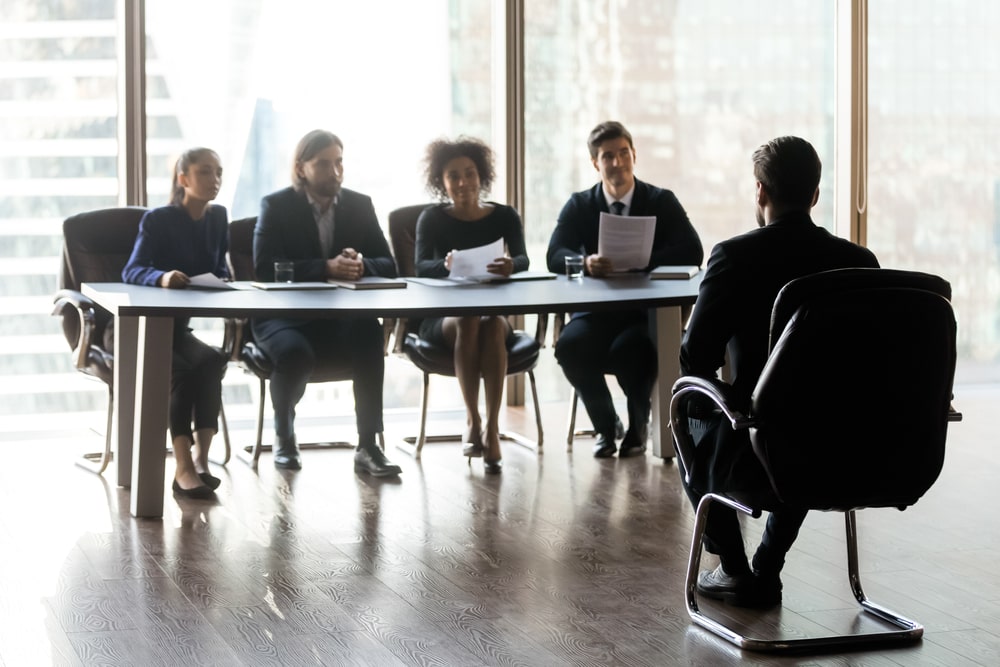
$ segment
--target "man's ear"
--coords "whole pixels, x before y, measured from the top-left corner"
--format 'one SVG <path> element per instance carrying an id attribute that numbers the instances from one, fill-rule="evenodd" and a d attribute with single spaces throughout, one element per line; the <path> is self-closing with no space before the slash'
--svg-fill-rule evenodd
<path id="1" fill-rule="evenodd" d="M 817 203 L 819 198 L 819 190 L 818 186 L 816 190 L 814 193 L 810 207 L 814 207 Z"/>
<path id="2" fill-rule="evenodd" d="M 598 160 L 596 157 L 591 159 L 593 167 L 594 167 L 595 171 L 596 171 L 600 172 L 600 168 L 598 164 Z"/>
<path id="3" fill-rule="evenodd" d="M 756 195 L 755 199 L 758 206 L 762 207 L 766 206 L 769 201 L 769 197 L 766 190 L 761 182 L 757 180 L 756 185 Z"/>

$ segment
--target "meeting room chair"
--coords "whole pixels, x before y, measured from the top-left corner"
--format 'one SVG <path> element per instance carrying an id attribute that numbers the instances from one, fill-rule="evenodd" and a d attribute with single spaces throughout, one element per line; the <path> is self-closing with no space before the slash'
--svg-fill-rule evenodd
<path id="1" fill-rule="evenodd" d="M 235 361 L 248 373 L 256 377 L 258 381 L 257 413 L 254 444 L 238 449 L 238 457 L 252 466 L 257 466 L 262 451 L 270 451 L 273 447 L 263 444 L 264 414 L 267 394 L 266 383 L 273 369 L 272 361 L 254 340 L 248 319 L 232 319 L 227 321 L 226 342 L 224 346 L 231 361 Z M 237 281 L 250 281 L 254 280 L 253 240 L 256 216 L 231 221 L 229 228 L 230 232 L 229 263 L 233 279 Z M 330 360 L 319 359 L 308 383 L 319 383 L 343 381 L 352 381 L 351 369 L 345 365 L 334 363 Z M 332 442 L 324 443 L 308 442 L 299 444 L 301 449 L 309 449 L 354 446 L 346 442 Z M 378 435 L 380 447 L 384 450 L 384 433 Z M 386 337 L 384 344 L 384 350 L 388 344 Z"/>
<path id="2" fill-rule="evenodd" d="M 866 598 L 859 575 L 856 511 L 866 508 L 908 508 L 927 492 L 943 468 L 948 423 L 962 418 L 951 406 L 956 357 L 956 320 L 950 303 L 951 285 L 935 275 L 884 269 L 840 269 L 793 280 L 782 289 L 773 305 L 768 359 L 747 407 L 735 405 L 723 382 L 684 376 L 674 384 L 670 412 L 682 474 L 688 475 L 696 449 L 688 427 L 687 410 L 694 400 L 721 412 L 733 430 L 748 430 L 753 449 L 773 487 L 754 494 L 705 495 L 697 508 L 685 586 L 687 609 L 693 622 L 742 648 L 761 651 L 846 650 L 866 645 L 916 641 L 923 635 L 922 625 Z M 861 609 L 888 624 L 891 630 L 821 637 L 752 638 L 699 610 L 696 586 L 707 514 L 715 502 L 755 517 L 782 506 L 845 513 L 848 580 Z"/>
<path id="3" fill-rule="evenodd" d="M 80 466 L 99 474 L 105 470 L 113 458 L 112 445 L 112 428 L 114 389 L 114 319 L 111 313 L 97 305 L 79 291 L 83 282 L 121 282 L 121 273 L 130 256 L 138 233 L 139 223 L 146 209 L 139 207 L 118 207 L 85 212 L 68 217 L 63 223 L 63 245 L 57 292 L 54 297 L 53 315 L 61 317 L 64 334 L 73 354 L 73 365 L 76 370 L 103 383 L 108 393 L 104 451 L 84 454 L 77 462 Z M 215 462 L 225 464 L 230 459 L 230 445 L 225 415 L 222 409 L 220 417 L 225 453 L 224 458 Z"/>
<path id="4" fill-rule="evenodd" d="M 419 435 L 407 437 L 404 441 L 412 446 L 408 450 L 415 458 L 419 458 L 425 442 L 459 441 L 462 436 L 457 434 L 427 436 L 426 430 L 429 396 L 429 379 L 432 374 L 455 377 L 454 357 L 451 349 L 434 345 L 419 337 L 411 321 L 401 319 L 397 324 L 395 338 L 395 351 L 407 357 L 423 374 Z M 545 334 L 545 315 L 539 315 L 539 325 L 535 336 L 521 330 L 515 330 L 515 342 L 508 352 L 507 376 L 526 373 L 529 381 L 535 411 L 537 439 L 533 441 L 520 434 L 507 431 L 501 432 L 501 438 L 541 452 L 543 444 L 543 432 L 539 401 L 533 370 L 538 360 L 542 340 Z M 420 214 L 427 204 L 397 208 L 389 213 L 389 236 L 399 275 L 403 277 L 415 277 L 415 246 L 416 224 Z"/>

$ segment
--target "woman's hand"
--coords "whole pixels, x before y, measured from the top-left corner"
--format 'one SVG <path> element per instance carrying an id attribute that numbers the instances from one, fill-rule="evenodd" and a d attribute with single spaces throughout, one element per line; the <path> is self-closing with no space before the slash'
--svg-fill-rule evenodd
<path id="1" fill-rule="evenodd" d="M 452 263 L 452 255 L 454 251 L 449 251 L 444 260 L 444 265 L 446 269 L 450 272 Z"/>
<path id="2" fill-rule="evenodd" d="M 504 256 L 495 259 L 487 265 L 487 271 L 492 274 L 500 275 L 506 277 L 510 276 L 513 271 L 513 261 L 511 257 Z"/>
<path id="3" fill-rule="evenodd" d="M 184 273 L 178 270 L 172 270 L 162 274 L 159 283 L 160 286 L 166 288 L 186 288 L 190 283 L 190 278 Z"/>

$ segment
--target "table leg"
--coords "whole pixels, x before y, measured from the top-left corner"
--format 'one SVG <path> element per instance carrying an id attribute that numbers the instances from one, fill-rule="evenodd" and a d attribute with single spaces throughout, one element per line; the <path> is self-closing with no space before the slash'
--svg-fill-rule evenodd
<path id="1" fill-rule="evenodd" d="M 138 327 L 137 362 L 135 368 L 135 403 L 136 407 L 133 443 L 132 471 L 131 514 L 137 517 L 161 517 L 163 512 L 165 456 L 165 434 L 167 429 L 172 357 L 173 317 L 140 317 Z"/>
<path id="2" fill-rule="evenodd" d="M 113 422 L 112 441 L 114 445 L 114 455 L 117 471 L 117 482 L 120 487 L 131 488 L 132 443 L 135 411 L 138 325 L 138 317 L 115 317 L 113 400 Z"/>
<path id="3" fill-rule="evenodd" d="M 675 454 L 670 428 L 669 411 L 672 385 L 680 376 L 679 353 L 682 340 L 683 328 L 682 306 L 656 308 L 655 315 L 655 325 L 658 366 L 657 382 L 652 395 L 652 455 L 671 460 Z"/>

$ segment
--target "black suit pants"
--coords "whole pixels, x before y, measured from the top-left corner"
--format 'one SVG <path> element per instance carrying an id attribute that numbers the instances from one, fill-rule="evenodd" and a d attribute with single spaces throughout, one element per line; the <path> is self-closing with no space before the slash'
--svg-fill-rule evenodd
<path id="1" fill-rule="evenodd" d="M 221 383 L 227 360 L 220 350 L 201 341 L 186 326 L 188 320 L 179 320 L 175 323 L 171 371 L 171 391 L 169 407 L 169 427 L 172 438 L 183 436 L 192 437 L 192 419 L 195 430 L 208 429 L 218 432 L 218 418 L 221 408 Z"/>
<path id="2" fill-rule="evenodd" d="M 650 414 L 650 398 L 656 380 L 657 360 L 655 345 L 650 336 L 647 311 L 642 310 L 602 313 L 581 313 L 573 317 L 560 333 L 555 349 L 555 356 L 566 377 L 578 393 L 597 433 L 614 436 L 616 412 L 604 374 L 613 374 L 627 397 L 629 428 L 637 428 L 647 422 Z"/>
<path id="3" fill-rule="evenodd" d="M 253 333 L 258 344 L 273 362 L 273 369 L 270 380 L 270 391 L 275 417 L 275 434 L 283 439 L 295 434 L 294 425 L 295 409 L 316 366 L 342 368 L 348 371 L 353 381 L 357 430 L 363 440 L 382 431 L 384 361 L 382 324 L 376 319 L 324 320 L 301 321 L 280 319 L 254 320 Z"/>
<path id="4" fill-rule="evenodd" d="M 807 510 L 781 505 L 774 493 L 766 473 L 752 447 L 747 431 L 734 431 L 729 423 L 720 413 L 709 418 L 688 420 L 690 431 L 696 444 L 694 460 L 690 466 L 690 483 L 681 475 L 683 485 L 695 509 L 705 493 L 725 494 L 757 504 L 775 508 L 768 517 L 760 544 L 754 555 L 752 564 L 754 569 L 764 574 L 777 574 L 783 567 L 786 554 L 796 539 Z M 706 550 L 721 557 L 724 564 L 745 563 L 744 545 L 737 510 L 715 502 L 709 511 L 703 544 Z"/>

